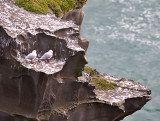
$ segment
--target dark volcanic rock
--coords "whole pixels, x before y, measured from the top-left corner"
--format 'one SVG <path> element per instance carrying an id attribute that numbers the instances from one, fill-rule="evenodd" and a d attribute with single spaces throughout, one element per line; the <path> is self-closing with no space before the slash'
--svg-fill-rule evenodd
<path id="1" fill-rule="evenodd" d="M 80 26 L 81 29 L 81 25 L 84 17 L 84 11 L 83 13 L 82 9 L 74 9 L 76 10 L 72 10 L 68 12 L 64 15 L 62 19 L 65 20 L 69 21 L 72 20 L 76 25 Z"/>
<path id="2" fill-rule="evenodd" d="M 77 25 L 79 26 L 79 30 L 81 30 L 81 26 L 83 21 L 84 15 L 84 11 L 83 13 L 82 9 L 77 9 L 70 11 L 65 14 L 62 18 L 63 20 L 72 21 Z M 89 40 L 85 39 L 82 39 L 79 35 L 79 40 L 78 38 L 79 41 L 78 42 L 80 47 L 84 49 L 86 52 L 89 45 Z"/>
<path id="3" fill-rule="evenodd" d="M 80 34 L 80 28 L 84 15 L 81 10 L 73 10 L 64 15 L 63 20 L 57 18 L 53 15 L 40 15 L 28 12 L 21 8 L 19 8 L 13 4 L 13 0 L 1 0 L 0 3 L 0 74 L 0 121 L 117 121 L 124 118 L 125 116 L 129 115 L 142 108 L 145 103 L 151 99 L 150 93 L 151 91 L 140 84 L 131 80 L 114 78 L 105 74 L 97 73 L 97 76 L 105 78 L 109 81 L 116 83 L 117 87 L 115 89 L 106 91 L 102 90 L 96 90 L 94 86 L 90 84 L 91 78 L 88 73 L 82 71 L 87 61 L 85 56 L 89 43 L 86 39 L 81 39 Z M 39 60 L 42 54 L 51 49 L 53 50 L 53 57 L 49 63 Z M 25 56 L 35 49 L 38 54 L 38 58 L 34 60 L 34 65 L 25 60 Z M 73 20 L 71 21 L 65 21 L 67 20 Z"/>

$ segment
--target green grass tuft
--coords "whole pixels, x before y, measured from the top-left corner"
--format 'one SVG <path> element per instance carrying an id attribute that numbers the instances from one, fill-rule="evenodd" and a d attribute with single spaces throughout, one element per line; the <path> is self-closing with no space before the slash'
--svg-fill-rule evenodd
<path id="1" fill-rule="evenodd" d="M 23 7 L 28 11 L 34 12 L 38 14 L 46 14 L 51 12 L 51 11 L 57 15 L 55 16 L 60 16 L 60 13 L 65 13 L 72 9 L 76 8 L 80 8 L 81 7 L 85 4 L 86 4 L 87 0 L 15 0 L 15 4 L 19 6 L 19 7 Z"/>
<path id="2" fill-rule="evenodd" d="M 92 78 L 91 83 L 92 86 L 93 84 L 96 88 L 97 89 L 102 90 L 106 90 L 115 89 L 116 88 L 116 84 L 112 82 L 107 81 L 105 78 L 103 78 L 97 77 L 96 73 L 98 72 L 94 69 L 90 67 L 86 66 L 85 65 L 84 70 L 85 72 L 89 73 Z"/>
<path id="3" fill-rule="evenodd" d="M 95 76 L 96 74 L 96 73 L 95 69 L 92 68 L 88 66 L 85 66 L 84 69 L 85 72 L 89 73 L 91 77 Z"/>
<path id="4" fill-rule="evenodd" d="M 106 79 L 98 77 L 92 77 L 91 84 L 95 86 L 97 88 L 95 89 L 104 90 L 108 90 L 115 89 L 116 88 L 116 84 L 108 81 Z"/>

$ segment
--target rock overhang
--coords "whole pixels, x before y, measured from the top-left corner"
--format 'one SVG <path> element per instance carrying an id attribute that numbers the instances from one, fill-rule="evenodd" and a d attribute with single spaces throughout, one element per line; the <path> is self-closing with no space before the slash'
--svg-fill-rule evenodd
<path id="1" fill-rule="evenodd" d="M 48 74 L 52 74 L 57 72 L 61 70 L 62 69 L 64 65 L 66 60 L 71 56 L 73 56 L 79 52 L 84 52 L 84 48 L 83 50 L 78 44 L 79 34 L 79 26 L 75 25 L 72 21 L 65 21 L 59 18 L 58 18 L 53 14 L 49 14 L 45 15 L 32 13 L 25 10 L 13 4 L 13 1 L 3 0 L 0 4 L 1 9 L 0 12 L 0 25 L 1 27 L 3 24 L 3 28 L 8 35 L 16 44 L 16 55 L 14 54 L 13 56 L 17 61 L 21 62 L 24 67 Z M 54 53 L 54 58 L 56 59 L 52 59 L 51 63 L 49 64 L 39 61 L 36 61 L 36 63 L 31 65 L 32 64 L 27 63 L 24 57 L 26 55 L 31 51 L 34 49 L 37 50 L 39 56 L 46 51 L 50 50 L 48 49 L 53 49 Z M 49 46 L 48 47 L 44 47 L 46 42 Z M 7 40 L 3 39 L 4 43 L 7 43 Z M 64 56 L 65 57 L 60 57 L 60 56 Z M 37 44 L 40 43 L 42 44 Z"/>

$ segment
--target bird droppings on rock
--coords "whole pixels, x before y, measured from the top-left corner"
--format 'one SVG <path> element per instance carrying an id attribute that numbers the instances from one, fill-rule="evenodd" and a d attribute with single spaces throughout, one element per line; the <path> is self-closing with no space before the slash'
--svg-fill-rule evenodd
<path id="1" fill-rule="evenodd" d="M 22 58 L 18 58 L 18 61 L 22 63 L 21 64 L 25 67 L 29 69 L 32 69 L 38 72 L 43 72 L 47 74 L 52 74 L 57 72 L 61 70 L 62 70 L 63 67 L 65 63 L 65 61 L 59 60 L 57 60 L 51 59 L 49 63 L 44 61 L 39 60 L 41 61 L 37 60 L 39 59 L 34 60 L 34 63 L 27 62 L 26 60 Z"/>

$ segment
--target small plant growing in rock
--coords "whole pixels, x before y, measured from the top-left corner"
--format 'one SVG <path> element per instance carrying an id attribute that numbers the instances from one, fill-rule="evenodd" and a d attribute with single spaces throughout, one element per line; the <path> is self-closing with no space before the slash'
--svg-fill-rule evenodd
<path id="1" fill-rule="evenodd" d="M 104 78 L 96 77 L 92 77 L 91 84 L 95 86 L 96 88 L 97 89 L 102 90 L 106 90 L 115 89 L 116 88 L 116 84 L 108 81 Z"/>
<path id="2" fill-rule="evenodd" d="M 107 81 L 105 78 L 97 77 L 99 75 L 95 75 L 97 74 L 97 71 L 94 69 L 88 66 L 85 66 L 84 69 L 85 73 L 86 72 L 92 77 L 91 84 L 92 85 L 96 87 L 96 89 L 102 90 L 106 90 L 115 89 L 116 88 L 116 84 L 112 82 Z"/>
<path id="3" fill-rule="evenodd" d="M 91 77 L 95 76 L 96 74 L 96 73 L 95 69 L 92 68 L 88 66 L 85 66 L 84 69 L 85 72 L 89 73 Z"/>

